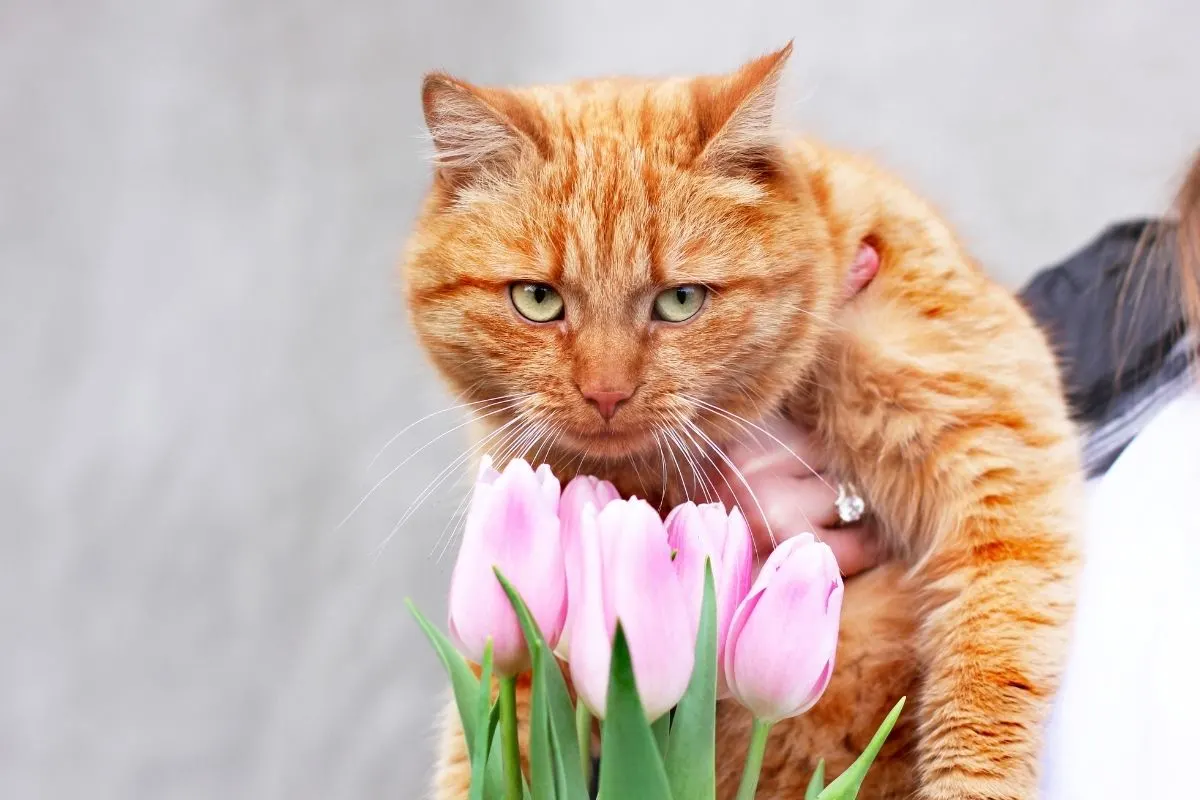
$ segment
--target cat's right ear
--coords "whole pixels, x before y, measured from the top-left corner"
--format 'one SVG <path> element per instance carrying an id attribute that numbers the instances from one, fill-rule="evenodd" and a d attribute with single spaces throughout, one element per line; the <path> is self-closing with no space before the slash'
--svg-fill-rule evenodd
<path id="1" fill-rule="evenodd" d="M 529 122 L 518 100 L 508 92 L 477 87 L 442 73 L 431 73 L 424 78 L 422 96 L 425 120 L 434 146 L 434 163 L 440 176 L 454 189 L 460 189 L 484 177 L 502 174 L 530 148 L 536 147 L 528 132 L 521 129 L 521 122 Z"/>
<path id="2" fill-rule="evenodd" d="M 697 83 L 698 114 L 702 129 L 710 134 L 696 162 L 714 172 L 734 176 L 756 178 L 772 172 L 779 157 L 778 139 L 772 126 L 780 77 L 794 48 L 790 41 L 785 47 L 748 63 L 732 74 L 716 80 L 703 79 Z"/>

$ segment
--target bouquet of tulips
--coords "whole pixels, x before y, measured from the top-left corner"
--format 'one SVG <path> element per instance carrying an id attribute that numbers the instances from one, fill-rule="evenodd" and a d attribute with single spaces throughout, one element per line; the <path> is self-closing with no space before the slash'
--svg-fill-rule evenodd
<path id="1" fill-rule="evenodd" d="M 471 800 L 587 800 L 596 786 L 600 800 L 712 800 L 715 796 L 715 715 L 717 699 L 731 695 L 755 717 L 738 799 L 754 798 L 770 727 L 779 720 L 804 713 L 816 703 L 831 680 L 844 584 L 831 551 L 806 533 L 777 546 L 752 583 L 752 537 L 740 512 L 715 504 L 678 506 L 664 520 L 643 499 L 622 500 L 612 484 L 586 476 L 574 478 L 563 491 L 549 467 L 513 460 L 500 474 L 485 457 L 471 499 L 463 541 L 451 582 L 449 639 L 412 609 L 450 675 L 471 765 Z M 903 706 L 902 697 L 858 760 L 826 787 L 820 762 L 806 796 L 826 800 L 853 798 Z M 517 734 L 516 676 L 532 672 L 525 774 Z M 592 743 L 599 730 L 598 776 L 594 776 Z M 565 659 L 575 693 L 573 700 L 559 659 Z M 498 699 L 493 703 L 493 676 L 499 680 Z"/>

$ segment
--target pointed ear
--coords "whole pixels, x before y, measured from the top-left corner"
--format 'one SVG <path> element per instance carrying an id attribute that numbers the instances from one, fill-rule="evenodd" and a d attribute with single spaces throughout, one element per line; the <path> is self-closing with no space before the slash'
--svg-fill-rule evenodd
<path id="1" fill-rule="evenodd" d="M 440 73 L 426 75 L 423 83 L 422 96 L 425 120 L 434 145 L 434 161 L 439 173 L 452 187 L 461 188 L 484 174 L 502 172 L 534 144 L 516 123 L 524 117 L 517 99 L 503 90 L 483 89 Z"/>
<path id="2" fill-rule="evenodd" d="M 698 103 L 702 130 L 712 131 L 697 160 L 699 165 L 710 170 L 747 177 L 755 177 L 772 168 L 779 155 L 777 140 L 772 129 L 779 80 L 794 46 L 790 41 L 784 48 L 750 62 L 732 74 L 715 80 L 703 89 Z"/>

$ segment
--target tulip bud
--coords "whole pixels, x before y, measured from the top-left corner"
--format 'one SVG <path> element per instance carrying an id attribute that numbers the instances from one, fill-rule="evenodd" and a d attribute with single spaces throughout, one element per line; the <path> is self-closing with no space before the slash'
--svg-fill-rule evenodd
<path id="1" fill-rule="evenodd" d="M 580 526 L 584 509 L 590 506 L 595 514 L 599 512 L 610 502 L 619 499 L 620 495 L 612 483 L 590 476 L 577 476 L 563 489 L 559 509 L 562 546 L 566 571 L 568 606 L 567 615 L 557 652 L 564 657 L 569 657 L 570 632 L 581 590 L 580 585 L 581 577 Z"/>
<path id="2" fill-rule="evenodd" d="M 580 697 L 597 718 L 605 715 L 613 635 L 619 618 L 628 641 L 638 693 L 650 721 L 672 709 L 687 688 L 694 662 L 694 623 L 671 559 L 662 520 L 649 503 L 636 499 L 611 501 L 597 514 L 590 507 L 580 516 L 581 590 L 571 631 L 570 652 L 571 675 Z"/>
<path id="3" fill-rule="evenodd" d="M 736 611 L 726 640 L 725 671 L 731 694 L 760 721 L 770 723 L 805 713 L 818 701 L 828 685 L 833 669 L 844 585 L 835 559 L 828 545 L 816 542 L 812 534 L 805 533 L 781 543 L 766 561 L 751 590 Z"/>
<path id="4" fill-rule="evenodd" d="M 512 460 L 501 474 L 492 468 L 490 458 L 484 457 L 471 500 L 463 539 L 451 581 L 449 601 L 451 635 L 465 657 L 480 663 L 488 639 L 492 639 L 495 673 L 502 677 L 516 675 L 530 665 L 529 653 L 516 615 L 493 570 L 497 568 L 520 594 L 551 647 L 559 640 L 566 614 L 566 581 L 558 521 L 559 484 L 546 464 L 534 471 L 523 459 Z"/>
<path id="5" fill-rule="evenodd" d="M 723 663 L 726 637 L 735 611 L 750 590 L 753 561 L 751 533 L 745 520 L 738 508 L 727 514 L 723 505 L 716 503 L 698 505 L 689 502 L 675 508 L 666 519 L 668 543 L 675 553 L 674 562 L 692 617 L 693 631 L 697 631 L 702 603 L 706 559 L 711 561 L 715 586 L 718 683 L 718 696 L 728 696 L 728 690 Z"/>

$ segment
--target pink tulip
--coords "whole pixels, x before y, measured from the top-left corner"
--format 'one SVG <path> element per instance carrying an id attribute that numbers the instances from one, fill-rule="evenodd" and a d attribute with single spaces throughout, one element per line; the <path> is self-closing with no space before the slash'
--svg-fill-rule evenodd
<path id="1" fill-rule="evenodd" d="M 731 693 L 761 721 L 771 723 L 806 712 L 817 702 L 829 684 L 834 662 L 844 584 L 832 552 L 826 544 L 816 542 L 812 534 L 803 533 L 780 544 L 765 563 L 750 592 L 735 613 L 726 644 L 725 671 Z"/>
<path id="2" fill-rule="evenodd" d="M 728 691 L 723 664 L 726 637 L 735 611 L 750 590 L 753 555 L 751 534 L 745 519 L 737 508 L 727 514 L 723 505 L 716 503 L 698 505 L 690 502 L 675 508 L 666 519 L 668 543 L 675 552 L 674 565 L 683 587 L 692 616 L 693 632 L 698 629 L 703 595 L 705 560 L 711 560 L 716 598 L 718 696 L 728 696 Z"/>
<path id="3" fill-rule="evenodd" d="M 576 688 L 587 707 L 598 717 L 604 718 L 611 659 L 611 646 L 618 618 L 621 623 L 629 645 L 638 691 L 648 718 L 652 721 L 671 709 L 682 696 L 690 679 L 694 660 L 694 640 L 692 615 L 672 563 L 664 526 L 656 511 L 647 502 L 636 499 L 611 501 L 598 514 L 586 507 L 581 517 L 580 544 L 582 558 L 581 591 L 570 634 L 570 670 Z"/>
<path id="4" fill-rule="evenodd" d="M 565 657 L 569 654 L 570 633 L 580 593 L 581 571 L 581 557 L 579 540 L 581 519 L 585 509 L 590 506 L 594 513 L 598 513 L 610 502 L 621 497 L 612 483 L 590 476 L 577 476 L 569 482 L 563 490 L 559 510 L 561 525 L 561 539 L 566 569 L 568 608 L 566 620 L 558 649 L 559 654 Z"/>
<path id="5" fill-rule="evenodd" d="M 502 677 L 518 674 L 530 665 L 530 657 L 517 617 L 492 568 L 496 567 L 517 590 L 552 648 L 559 639 L 566 615 L 566 581 L 557 514 L 560 496 L 559 483 L 545 464 L 535 472 L 525 460 L 512 460 L 502 474 L 493 469 L 489 458 L 483 458 L 469 508 L 463 540 L 452 577 L 449 601 L 451 635 L 466 658 L 480 663 L 488 639 L 492 639 L 495 673 Z"/>

